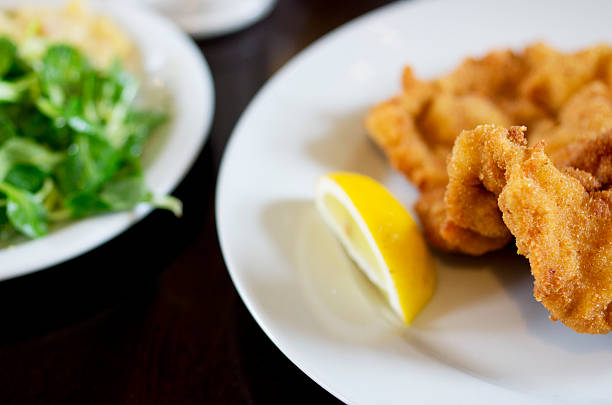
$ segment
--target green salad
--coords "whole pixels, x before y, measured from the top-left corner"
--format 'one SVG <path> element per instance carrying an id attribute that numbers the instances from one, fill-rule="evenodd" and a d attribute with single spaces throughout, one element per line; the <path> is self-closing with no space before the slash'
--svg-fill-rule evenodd
<path id="1" fill-rule="evenodd" d="M 25 57 L 9 39 L 0 37 L 0 238 L 5 239 L 20 233 L 32 239 L 45 235 L 51 223 L 114 211 L 127 210 L 142 202 L 171 210 L 177 215 L 181 215 L 181 202 L 172 197 L 153 195 L 145 184 L 140 158 L 148 136 L 167 119 L 165 113 L 138 108 L 135 103 L 139 83 L 116 63 L 107 70 L 96 69 L 83 54 L 73 47 L 62 44 L 51 45 Z"/>

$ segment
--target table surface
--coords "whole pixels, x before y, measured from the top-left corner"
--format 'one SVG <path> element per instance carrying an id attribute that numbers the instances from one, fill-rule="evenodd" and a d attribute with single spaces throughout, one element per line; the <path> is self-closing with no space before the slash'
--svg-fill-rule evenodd
<path id="1" fill-rule="evenodd" d="M 377 0 L 280 0 L 268 17 L 250 28 L 228 36 L 197 42 L 210 64 L 216 87 L 216 112 L 209 140 L 191 171 L 174 193 L 184 202 L 185 214 L 180 220 L 165 212 L 155 212 L 119 237 L 86 255 L 38 273 L 0 283 L 0 382 L 0 404 L 70 403 L 127 403 L 131 404 L 176 403 L 264 404 L 295 401 L 322 404 L 339 402 L 307 377 L 274 346 L 250 316 L 231 283 L 219 248 L 214 217 L 214 194 L 217 172 L 224 148 L 238 117 L 263 83 L 293 56 L 313 41 L 340 25 L 389 1 Z"/>

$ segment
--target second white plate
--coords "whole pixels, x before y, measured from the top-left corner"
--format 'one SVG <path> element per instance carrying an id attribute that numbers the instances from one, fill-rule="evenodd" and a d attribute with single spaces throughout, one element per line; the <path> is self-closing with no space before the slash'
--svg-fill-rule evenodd
<path id="1" fill-rule="evenodd" d="M 145 175 L 148 184 L 153 192 L 161 194 L 170 193 L 185 175 L 197 157 L 206 139 L 214 111 L 214 87 L 209 69 L 199 50 L 190 38 L 168 20 L 144 8 L 117 2 L 91 2 L 96 11 L 111 16 L 130 34 L 140 51 L 148 79 L 161 83 L 172 99 L 172 116 L 165 135 L 152 137 L 150 145 L 155 151 L 144 157 Z M 42 238 L 0 249 L 0 280 L 25 274 L 54 265 L 88 251 L 105 242 L 131 226 L 150 212 L 149 206 L 141 205 L 132 211 L 99 216 L 77 221 Z M 27 0 L 27 4 L 62 5 L 64 1 Z M 7 8 L 24 4 L 22 0 L 8 0 L 1 5 Z"/>

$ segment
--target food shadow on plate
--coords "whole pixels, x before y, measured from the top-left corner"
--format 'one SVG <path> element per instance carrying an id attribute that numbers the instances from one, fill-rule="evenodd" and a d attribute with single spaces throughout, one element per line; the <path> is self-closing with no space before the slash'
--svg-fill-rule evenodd
<path id="1" fill-rule="evenodd" d="M 510 249 L 504 249 L 477 257 L 448 253 L 432 250 L 438 276 L 437 288 L 432 299 L 414 321 L 412 326 L 423 330 L 440 328 L 439 324 L 441 320 L 444 327 L 479 329 L 502 328 L 508 328 L 508 323 L 491 324 L 489 319 L 485 319 L 478 317 L 462 317 L 455 320 L 452 316 L 453 312 L 468 310 L 472 307 L 477 310 L 483 310 L 483 303 L 492 302 L 499 296 L 515 290 L 522 291 L 529 285 L 530 281 L 529 267 L 525 260 Z"/>
<path id="2" fill-rule="evenodd" d="M 549 312 L 533 297 L 533 281 L 527 259 L 517 254 L 515 244 L 511 243 L 504 249 L 478 257 L 474 257 L 438 252 L 434 252 L 439 276 L 438 287 L 432 300 L 414 322 L 413 327 L 425 332 L 442 321 L 442 329 L 449 330 L 481 329 L 491 333 L 498 333 L 509 328 L 523 327 L 529 335 L 547 344 L 551 343 L 565 351 L 577 353 L 588 353 L 611 350 L 609 338 L 605 336 L 580 335 L 559 322 L 553 322 L 548 319 Z M 451 312 L 468 308 L 472 304 L 477 305 L 472 310 L 475 316 L 461 316 L 444 321 L 444 317 Z M 493 316 L 495 312 L 500 316 Z"/>
<path id="3" fill-rule="evenodd" d="M 383 153 L 368 136 L 364 124 L 364 120 L 368 110 L 364 108 L 344 114 L 335 115 L 331 114 L 319 117 L 321 123 L 329 123 L 329 127 L 320 135 L 306 145 L 306 153 L 311 159 L 324 167 L 327 171 L 348 171 L 366 174 L 380 182 L 385 178 L 390 169 Z"/>
<path id="4" fill-rule="evenodd" d="M 514 288 L 507 288 L 506 292 L 519 310 L 525 325 L 529 333 L 544 342 L 551 343 L 565 351 L 577 353 L 588 353 L 612 350 L 609 335 L 590 335 L 577 333 L 559 321 L 555 322 L 548 320 L 549 312 L 541 303 L 537 302 L 533 295 L 533 279 L 530 272 L 528 263 L 525 258 L 525 273 L 528 274 L 529 283 L 522 283 Z M 492 273 L 498 278 L 501 284 L 508 285 L 510 279 L 516 276 L 510 272 L 504 271 L 496 271 Z M 513 243 L 503 251 L 517 252 Z M 515 253 L 516 257 L 524 258 Z"/>

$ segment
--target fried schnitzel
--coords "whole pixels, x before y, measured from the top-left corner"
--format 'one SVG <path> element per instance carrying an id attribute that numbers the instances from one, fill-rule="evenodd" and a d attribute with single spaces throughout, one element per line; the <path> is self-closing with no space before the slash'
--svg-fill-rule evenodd
<path id="1" fill-rule="evenodd" d="M 608 86 L 612 81 L 612 48 L 602 45 L 574 53 L 561 53 L 543 44 L 536 44 L 528 47 L 520 54 L 508 50 L 492 52 L 480 59 L 468 59 L 449 75 L 430 81 L 416 79 L 410 67 L 405 68 L 402 79 L 403 93 L 374 107 L 367 116 L 366 125 L 371 136 L 385 152 L 392 164 L 420 189 L 421 197 L 415 207 L 429 242 L 440 249 L 478 255 L 501 248 L 511 240 L 511 234 L 502 221 L 494 198 L 482 198 L 483 190 L 476 188 L 470 190 L 478 204 L 468 206 L 444 196 L 453 167 L 447 167 L 447 160 L 456 138 L 462 130 L 471 129 L 481 124 L 495 124 L 501 127 L 513 125 L 526 125 L 530 128 L 529 145 L 546 140 L 546 150 L 557 164 L 568 165 L 563 162 L 578 141 L 592 139 L 602 132 L 612 128 L 612 92 Z"/>
<path id="2" fill-rule="evenodd" d="M 470 131 L 465 131 L 457 138 L 449 163 L 449 183 L 445 196 L 448 206 L 457 210 L 448 210 L 446 221 L 459 228 L 492 234 L 505 230 L 515 237 L 519 253 L 528 257 L 534 279 L 534 295 L 550 312 L 552 320 L 559 320 L 579 333 L 609 333 L 612 329 L 612 273 L 609 262 L 612 257 L 612 190 L 605 189 L 612 178 L 612 135 L 607 133 L 582 144 L 567 160 L 575 166 L 559 170 L 545 152 L 543 142 L 528 148 L 523 127 L 504 128 L 486 125 Z M 466 208 L 477 206 L 483 211 L 473 216 L 465 215 Z M 479 216 L 492 218 L 487 224 L 478 221 Z"/>

